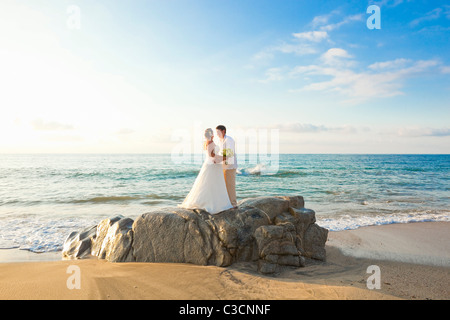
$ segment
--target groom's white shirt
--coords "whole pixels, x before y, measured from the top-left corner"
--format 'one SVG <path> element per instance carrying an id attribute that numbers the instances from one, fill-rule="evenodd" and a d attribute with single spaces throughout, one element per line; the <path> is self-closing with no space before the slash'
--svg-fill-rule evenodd
<path id="1" fill-rule="evenodd" d="M 225 134 L 223 141 L 219 138 L 220 155 L 221 153 L 222 155 L 222 151 L 227 148 L 231 149 L 234 155 L 233 157 L 229 158 L 227 156 L 227 160 L 228 164 L 226 165 L 224 162 L 222 163 L 223 169 L 237 169 L 237 160 L 235 148 L 235 142 L 233 138 Z"/>

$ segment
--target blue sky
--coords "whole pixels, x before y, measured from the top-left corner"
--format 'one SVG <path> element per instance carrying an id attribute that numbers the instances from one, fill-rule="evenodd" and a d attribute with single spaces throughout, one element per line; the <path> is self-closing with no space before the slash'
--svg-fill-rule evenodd
<path id="1" fill-rule="evenodd" d="M 245 137 L 247 132 L 279 130 L 279 152 L 284 153 L 450 153 L 450 5 L 443 1 L 386 0 L 376 1 L 247 1 L 192 0 L 116 1 L 50 1 L 36 0 L 18 1 L 2 0 L 0 7 L 0 84 L 3 92 L 0 96 L 1 128 L 0 152 L 101 152 L 122 153 L 170 152 L 182 141 L 197 141 L 205 128 L 225 124 L 231 136 Z M 381 29 L 367 29 L 366 20 L 371 16 L 365 11 L 372 3 L 380 7 Z M 74 28 L 73 21 L 80 25 Z"/>

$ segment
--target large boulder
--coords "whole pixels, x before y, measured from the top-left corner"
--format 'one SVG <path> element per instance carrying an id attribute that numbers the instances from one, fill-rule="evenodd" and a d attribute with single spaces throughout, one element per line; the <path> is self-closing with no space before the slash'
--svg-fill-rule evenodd
<path id="1" fill-rule="evenodd" d="M 329 231 L 315 224 L 315 214 L 313 210 L 304 208 L 304 201 L 302 196 L 267 196 L 244 199 L 238 202 L 238 207 L 212 215 L 203 210 L 174 207 L 161 208 L 143 214 L 134 220 L 121 216 L 117 216 L 103 220 L 96 226 L 77 232 L 71 232 L 64 245 L 63 259 L 78 259 L 90 255 L 113 262 L 160 262 L 189 263 L 203 265 L 228 266 L 235 262 L 250 261 L 257 263 L 259 271 L 263 273 L 277 272 L 283 266 L 301 267 L 305 265 L 305 258 L 326 260 L 325 245 Z"/>
<path id="2" fill-rule="evenodd" d="M 131 218 L 121 218 L 111 224 L 107 230 L 102 230 L 100 233 L 97 227 L 97 237 L 95 243 L 96 244 L 101 237 L 103 240 L 98 251 L 92 251 L 91 254 L 96 255 L 100 258 L 113 262 L 121 262 L 134 261 L 132 254 L 133 232 L 132 227 L 134 222 Z"/>
<path id="3" fill-rule="evenodd" d="M 149 262 L 165 262 L 188 263 L 203 265 L 213 264 L 216 265 L 229 265 L 231 262 L 231 256 L 225 249 L 221 243 L 218 236 L 213 230 L 205 219 L 195 211 L 191 210 L 176 208 L 166 208 L 156 210 L 152 212 L 144 214 L 137 218 L 133 225 L 134 240 L 132 246 L 133 256 L 136 261 Z"/>
<path id="4" fill-rule="evenodd" d="M 69 234 L 64 243 L 62 253 L 64 259 L 77 259 L 84 258 L 90 255 L 93 242 L 95 242 L 97 226 L 93 226 L 82 230 L 78 232 L 74 231 Z"/>
<path id="5" fill-rule="evenodd" d="M 95 236 L 96 241 L 92 243 L 91 253 L 93 255 L 103 259 L 105 258 L 104 250 L 102 250 L 103 243 L 105 238 L 108 233 L 109 228 L 118 221 L 124 218 L 122 215 L 118 215 L 113 217 L 102 220 L 96 227 L 96 238 Z"/>

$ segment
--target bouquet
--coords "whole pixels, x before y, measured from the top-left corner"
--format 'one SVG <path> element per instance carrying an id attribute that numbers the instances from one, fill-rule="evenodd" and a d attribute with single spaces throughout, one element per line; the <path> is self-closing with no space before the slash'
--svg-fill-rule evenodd
<path id="1" fill-rule="evenodd" d="M 227 148 L 225 149 L 223 149 L 222 154 L 223 156 L 230 157 L 234 155 L 233 151 L 231 150 L 233 149 Z"/>
<path id="2" fill-rule="evenodd" d="M 222 155 L 223 156 L 228 157 L 232 157 L 234 154 L 232 149 L 228 148 L 224 149 L 223 148 Z M 225 161 L 225 164 L 228 165 L 228 161 Z"/>

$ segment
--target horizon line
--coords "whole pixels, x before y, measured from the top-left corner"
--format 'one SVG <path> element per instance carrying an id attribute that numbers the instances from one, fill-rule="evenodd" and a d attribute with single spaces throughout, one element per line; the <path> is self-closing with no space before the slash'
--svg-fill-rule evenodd
<path id="1" fill-rule="evenodd" d="M 47 152 L 38 152 L 34 153 L 0 153 L 0 155 L 172 155 L 168 152 L 162 153 L 155 152 L 155 153 L 111 153 L 106 152 L 102 153 L 82 153 L 84 152 L 76 153 L 63 153 L 53 152 L 55 153 Z M 450 153 L 283 153 L 279 152 L 278 154 L 289 155 L 450 155 Z M 240 153 L 246 155 L 261 155 L 258 153 Z M 204 153 L 190 153 L 190 155 L 199 155 Z M 262 155 L 272 155 L 276 154 L 269 153 L 261 154 Z"/>

